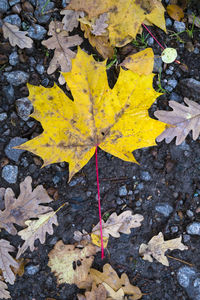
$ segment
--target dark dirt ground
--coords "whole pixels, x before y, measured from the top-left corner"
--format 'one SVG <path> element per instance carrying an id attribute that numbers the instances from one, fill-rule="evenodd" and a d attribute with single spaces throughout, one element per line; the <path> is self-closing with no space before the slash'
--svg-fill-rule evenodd
<path id="1" fill-rule="evenodd" d="M 199 258 L 200 240 L 198 235 L 188 235 L 186 229 L 189 224 L 200 221 L 199 207 L 200 191 L 200 139 L 193 141 L 190 134 L 182 145 L 176 147 L 174 139 L 169 145 L 163 142 L 157 146 L 135 151 L 134 154 L 140 165 L 125 162 L 99 150 L 99 167 L 102 213 L 111 212 L 120 213 L 125 210 L 129 209 L 144 216 L 144 220 L 140 228 L 133 229 L 130 235 L 121 234 L 119 239 L 110 238 L 106 258 L 102 261 L 98 252 L 92 266 L 100 270 L 107 261 L 120 274 L 126 272 L 130 279 L 131 283 L 139 287 L 144 294 L 143 299 L 159 300 L 176 299 L 199 299 L 200 295 L 191 289 L 186 289 L 180 285 L 177 279 L 177 274 L 180 268 L 188 265 L 169 257 L 170 266 L 166 267 L 155 261 L 151 263 L 142 259 L 139 255 L 138 250 L 141 243 L 146 243 L 161 231 L 166 239 L 172 239 L 182 235 L 184 244 L 188 246 L 188 251 L 174 250 L 168 254 L 192 264 L 196 272 L 200 272 L 200 262 Z M 23 256 L 29 260 L 23 276 L 17 278 L 14 285 L 7 285 L 13 300 L 42 300 L 51 298 L 59 300 L 75 300 L 78 289 L 75 285 L 57 285 L 55 276 L 51 272 L 47 265 L 49 252 L 60 238 L 66 244 L 74 244 L 73 231 L 84 229 L 91 233 L 92 226 L 98 223 L 98 211 L 95 163 L 94 156 L 89 162 L 73 179 L 74 186 L 70 186 L 67 182 L 68 176 L 68 163 L 56 164 L 40 169 L 42 161 L 29 152 L 24 152 L 17 163 L 6 157 L 5 147 L 13 137 L 25 137 L 29 139 L 42 131 L 40 124 L 32 119 L 33 123 L 32 130 L 28 127 L 26 122 L 20 119 L 16 113 L 15 100 L 28 95 L 25 85 L 15 88 L 14 100 L 8 102 L 1 88 L 7 84 L 3 68 L 0 72 L 0 112 L 6 112 L 8 116 L 6 120 L 0 123 L 0 149 L 1 169 L 5 161 L 10 164 L 18 166 L 18 175 L 16 184 L 9 184 L 0 175 L 0 187 L 11 187 L 18 196 L 20 183 L 29 175 L 33 178 L 33 187 L 41 184 L 47 189 L 52 188 L 59 193 L 58 199 L 53 202 L 52 207 L 56 210 L 62 203 L 69 202 L 57 213 L 59 226 L 54 227 L 54 234 L 47 237 L 44 246 L 36 241 L 37 248 L 34 252 L 26 251 Z M 176 37 L 170 37 L 155 27 L 150 29 L 163 45 L 171 46 L 177 49 L 180 61 L 188 66 L 187 71 L 175 63 L 171 64 L 172 69 L 172 75 L 167 75 L 168 66 L 162 66 L 162 84 L 164 88 L 168 79 L 174 79 L 178 81 L 177 86 L 170 93 L 166 93 L 151 107 L 150 114 L 157 109 L 168 109 L 168 100 L 173 99 L 182 103 L 185 96 L 189 96 L 193 100 L 200 104 L 200 95 L 191 87 L 184 87 L 181 81 L 186 78 L 200 79 L 200 55 L 188 50 L 187 43 L 191 42 L 194 47 L 200 49 L 200 30 L 195 27 L 194 35 L 191 39 L 186 32 L 180 35 L 184 43 L 180 42 Z M 21 50 L 15 47 L 16 51 L 23 54 L 25 58 L 31 56 L 38 62 L 45 64 L 45 72 L 42 76 L 35 71 L 31 71 L 28 62 L 20 62 L 11 70 L 24 70 L 30 73 L 29 83 L 40 84 L 44 78 L 49 78 L 49 87 L 58 79 L 58 72 L 50 76 L 46 74 L 51 55 L 44 63 L 45 49 L 39 41 L 34 41 L 34 50 Z M 173 211 L 166 217 L 154 208 L 160 203 L 172 205 Z M 8 240 L 17 248 L 21 242 L 19 237 L 10 235 L 2 229 L 0 237 Z M 1 35 L 1 53 L 8 56 L 13 50 Z M 124 55 L 133 50 L 134 46 L 130 45 L 118 51 L 118 61 L 121 61 Z M 108 73 L 112 86 L 117 74 L 117 70 L 113 66 Z M 160 55 L 161 50 L 157 44 L 153 43 L 153 50 L 156 55 Z M 122 186 L 126 187 L 127 195 L 119 197 L 119 190 Z M 195 3 L 190 8 L 195 14 L 199 14 Z M 30 275 L 30 268 L 36 266 L 37 270 L 34 275 Z M 59 19 L 58 13 L 52 13 L 51 19 Z M 60 1 L 54 1 L 57 8 L 62 9 Z M 85 40 L 83 47 L 91 50 Z M 7 129 L 11 129 L 9 135 L 3 134 Z M 24 167 L 24 159 L 28 161 L 28 165 Z M 44 26 L 47 30 L 50 20 Z M 7 62 L 6 68 L 10 66 Z M 155 78 L 155 89 L 157 87 Z M 13 112 L 15 117 L 13 122 Z"/>

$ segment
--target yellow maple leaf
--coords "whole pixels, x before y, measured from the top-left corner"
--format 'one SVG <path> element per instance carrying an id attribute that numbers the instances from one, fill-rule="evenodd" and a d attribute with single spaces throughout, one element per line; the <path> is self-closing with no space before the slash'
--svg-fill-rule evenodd
<path id="1" fill-rule="evenodd" d="M 110 45 L 115 46 L 121 47 L 130 42 L 134 38 L 135 38 L 143 22 L 147 21 L 151 24 L 154 24 L 162 29 L 166 31 L 164 15 L 165 10 L 162 5 L 161 0 L 140 0 L 142 1 L 134 0 L 88 0 L 83 1 L 77 0 L 72 0 L 66 9 L 72 9 L 78 11 L 82 11 L 86 12 L 89 20 L 93 18 L 97 18 L 100 14 L 107 13 L 109 18 L 107 22 L 108 26 L 107 28 L 109 33 Z"/>
<path id="2" fill-rule="evenodd" d="M 145 75 L 139 75 L 129 70 L 127 71 L 121 69 L 118 80 L 113 89 L 109 88 L 106 72 L 106 62 L 97 62 L 79 48 L 76 58 L 72 62 L 72 68 L 71 72 L 63 74 L 74 98 L 72 102 L 56 84 L 51 88 L 47 88 L 28 85 L 30 95 L 29 98 L 34 106 L 34 112 L 31 116 L 41 122 L 44 130 L 42 134 L 16 148 L 30 151 L 42 157 L 44 161 L 44 165 L 65 161 L 69 163 L 69 179 L 85 165 L 93 155 L 97 146 L 103 150 L 126 161 L 132 162 L 136 162 L 134 157 L 132 151 L 139 148 L 156 145 L 155 139 L 165 128 L 165 124 L 161 122 L 150 118 L 148 114 L 148 110 L 155 100 L 160 95 L 152 88 L 153 74 Z"/>

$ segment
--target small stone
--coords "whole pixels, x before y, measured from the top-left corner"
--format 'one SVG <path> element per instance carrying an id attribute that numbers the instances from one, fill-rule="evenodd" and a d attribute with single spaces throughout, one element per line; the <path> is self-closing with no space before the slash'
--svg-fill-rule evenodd
<path id="1" fill-rule="evenodd" d="M 5 113 L 0 113 L 0 122 L 5 120 L 7 118 L 7 114 Z"/>
<path id="2" fill-rule="evenodd" d="M 186 230 L 188 234 L 193 235 L 199 235 L 200 237 L 200 222 L 195 222 L 191 223 L 191 224 L 187 226 Z"/>
<path id="3" fill-rule="evenodd" d="M 195 53 L 193 54 L 199 54 L 200 51 L 199 48 L 195 47 L 193 52 Z"/>
<path id="4" fill-rule="evenodd" d="M 176 87 L 178 82 L 176 81 L 178 80 L 172 79 L 170 80 L 168 80 L 168 84 L 174 88 Z"/>
<path id="5" fill-rule="evenodd" d="M 17 52 L 14 52 L 10 54 L 9 57 L 9 61 L 10 65 L 14 66 L 18 64 L 19 62 L 19 57 Z"/>
<path id="6" fill-rule="evenodd" d="M 189 218 L 191 218 L 195 215 L 194 214 L 191 210 L 187 210 L 186 213 Z"/>
<path id="7" fill-rule="evenodd" d="M 117 205 L 121 205 L 125 202 L 120 198 L 118 197 L 116 200 Z"/>
<path id="8" fill-rule="evenodd" d="M 179 84 L 179 85 L 181 92 L 182 93 L 187 97 L 191 97 L 198 98 L 200 93 L 200 81 L 197 80 L 192 78 L 185 78 L 187 79 L 182 79 Z"/>
<path id="9" fill-rule="evenodd" d="M 62 0 L 62 5 L 64 9 L 67 5 L 68 3 L 69 5 L 70 0 Z"/>
<path id="10" fill-rule="evenodd" d="M 155 210 L 160 213 L 166 217 L 169 217 L 170 215 L 173 211 L 173 207 L 166 203 L 163 203 L 156 205 Z"/>
<path id="11" fill-rule="evenodd" d="M 166 91 L 171 92 L 172 92 L 173 88 L 172 86 L 167 85 L 165 88 Z"/>
<path id="12" fill-rule="evenodd" d="M 170 96 L 170 100 L 175 100 L 173 101 L 181 102 L 182 100 L 181 96 L 174 92 L 172 92 Z"/>
<path id="13" fill-rule="evenodd" d="M 52 180 L 54 184 L 55 185 L 59 183 L 60 181 L 60 177 L 56 175 L 52 178 Z"/>
<path id="14" fill-rule="evenodd" d="M 9 9 L 9 5 L 7 0 L 1 0 L 0 3 L 0 13 L 4 13 Z"/>
<path id="15" fill-rule="evenodd" d="M 138 201 L 136 201 L 135 205 L 136 203 L 136 207 L 140 207 L 142 203 L 139 199 Z"/>
<path id="16" fill-rule="evenodd" d="M 140 174 L 141 179 L 145 181 L 150 181 L 152 178 L 149 172 L 147 171 L 141 171 Z"/>
<path id="17" fill-rule="evenodd" d="M 190 235 L 186 234 L 184 234 L 183 237 L 183 242 L 185 243 L 189 241 L 190 241 Z"/>
<path id="18" fill-rule="evenodd" d="M 36 275 L 34 274 L 38 273 L 39 269 L 39 265 L 30 265 L 25 267 L 25 272 L 29 275 Z"/>
<path id="19" fill-rule="evenodd" d="M 156 73 L 160 73 L 158 72 L 162 71 L 162 66 L 163 62 L 161 58 L 162 57 L 154 57 L 154 63 L 153 72 Z"/>
<path id="20" fill-rule="evenodd" d="M 169 69 L 168 69 L 164 72 L 168 75 L 172 75 L 173 73 L 173 71 Z"/>
<path id="21" fill-rule="evenodd" d="M 12 85 L 15 86 L 19 86 L 19 85 L 27 83 L 27 82 L 29 78 L 29 74 L 23 71 L 14 71 L 10 72 L 5 72 L 4 75 L 5 76 L 7 81 Z"/>
<path id="22" fill-rule="evenodd" d="M 12 7 L 12 12 L 15 13 L 20 14 L 22 9 L 20 3 L 17 4 Z"/>
<path id="23" fill-rule="evenodd" d="M 86 194 L 88 198 L 91 196 L 92 192 L 91 191 L 87 191 Z"/>
<path id="24" fill-rule="evenodd" d="M 139 183 L 137 186 L 138 191 L 139 190 L 143 190 L 144 186 L 144 184 L 143 183 Z"/>
<path id="25" fill-rule="evenodd" d="M 15 100 L 14 93 L 14 89 L 12 85 L 7 85 L 9 86 L 3 86 L 2 90 L 3 92 L 4 97 L 5 97 L 9 104 L 13 104 L 14 100 Z"/>
<path id="26" fill-rule="evenodd" d="M 126 196 L 128 194 L 125 184 L 123 187 L 122 185 L 119 189 L 119 196 Z"/>
<path id="27" fill-rule="evenodd" d="M 70 181 L 69 186 L 72 187 L 78 184 L 85 184 L 86 183 L 84 178 L 82 177 L 77 177 L 79 178 L 75 178 Z"/>
<path id="28" fill-rule="evenodd" d="M 41 75 L 43 74 L 45 69 L 43 65 L 37 64 L 36 67 L 37 72 Z"/>
<path id="29" fill-rule="evenodd" d="M 49 79 L 48 78 L 44 78 L 41 83 L 42 86 L 47 87 L 49 84 Z"/>
<path id="30" fill-rule="evenodd" d="M 153 46 L 154 42 L 154 41 L 153 37 L 149 37 L 147 40 L 148 47 L 149 46 Z"/>
<path id="31" fill-rule="evenodd" d="M 28 98 L 22 98 L 17 100 L 16 101 L 16 109 L 19 116 L 22 120 L 27 121 L 29 118 L 29 114 L 30 116 L 31 111 L 33 108 L 32 104 Z"/>
<path id="32" fill-rule="evenodd" d="M 13 149 L 13 147 L 21 145 L 21 144 L 26 142 L 27 140 L 26 138 L 16 137 L 14 138 L 12 138 L 7 146 L 6 145 L 5 152 L 6 156 L 10 159 L 16 162 L 18 162 L 20 155 L 26 150 Z"/>
<path id="33" fill-rule="evenodd" d="M 166 27 L 171 27 L 172 26 L 172 22 L 170 18 L 166 18 L 165 23 L 166 23 Z"/>
<path id="34" fill-rule="evenodd" d="M 21 0 L 9 0 L 10 7 L 11 6 L 16 5 L 16 4 L 20 3 Z"/>
<path id="35" fill-rule="evenodd" d="M 20 18 L 17 14 L 13 14 L 8 16 L 3 19 L 5 23 L 6 22 L 9 23 L 13 25 L 15 25 L 19 27 L 21 26 L 21 20 Z"/>
<path id="36" fill-rule="evenodd" d="M 29 163 L 26 157 L 23 157 L 21 160 L 21 165 L 26 168 L 27 166 L 28 168 Z"/>
<path id="37" fill-rule="evenodd" d="M 184 22 L 174 21 L 174 22 L 173 26 L 176 32 L 180 32 L 185 31 L 186 27 Z"/>
<path id="38" fill-rule="evenodd" d="M 43 24 L 47 23 L 51 17 L 51 13 L 48 14 L 47 12 L 52 10 L 53 9 L 55 4 L 52 2 L 48 2 L 45 0 L 39 0 L 38 3 L 37 9 L 35 10 L 34 15 L 38 22 L 38 23 Z M 42 13 L 43 11 L 43 15 Z"/>
<path id="39" fill-rule="evenodd" d="M 30 26 L 29 30 L 28 28 L 28 34 L 30 38 L 31 36 L 31 38 L 36 40 L 40 40 L 44 39 L 45 36 L 47 31 L 46 30 L 45 28 L 37 24 L 33 25 L 35 26 Z"/>
<path id="40" fill-rule="evenodd" d="M 178 270 L 177 279 L 180 285 L 185 288 L 189 287 L 191 279 L 195 277 L 196 273 L 194 269 L 190 267 L 186 266 L 185 266 L 183 267 L 182 267 Z"/>
<path id="41" fill-rule="evenodd" d="M 32 13 L 34 12 L 34 9 L 32 5 L 29 1 L 25 1 L 22 5 L 23 10 L 27 12 Z"/>
<path id="42" fill-rule="evenodd" d="M 7 165 L 3 167 L 2 172 L 2 176 L 4 179 L 5 180 L 9 183 L 16 183 L 18 172 L 18 167 L 16 166 L 11 165 Z"/>
<path id="43" fill-rule="evenodd" d="M 171 226 L 170 230 L 171 230 L 172 233 L 177 233 L 179 229 L 178 226 Z"/>

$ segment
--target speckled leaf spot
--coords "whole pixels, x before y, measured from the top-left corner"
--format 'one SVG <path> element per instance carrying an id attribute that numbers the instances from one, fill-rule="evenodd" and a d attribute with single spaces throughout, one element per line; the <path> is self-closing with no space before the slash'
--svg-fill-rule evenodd
<path id="1" fill-rule="evenodd" d="M 33 104 L 34 108 L 34 112 L 31 116 L 41 122 L 44 130 L 42 134 L 20 146 L 16 148 L 30 151 L 42 157 L 44 161 L 44 165 L 65 161 L 69 163 L 69 179 L 85 165 L 93 155 L 97 146 L 109 153 L 126 161 L 132 162 L 136 162 L 134 157 L 132 151 L 139 148 L 156 145 L 155 139 L 165 128 L 165 124 L 159 121 L 150 118 L 148 114 L 148 109 L 159 95 L 152 87 L 153 74 L 145 75 L 139 75 L 129 70 L 127 71 L 121 69 L 118 80 L 113 89 L 109 88 L 106 72 L 106 62 L 97 62 L 79 48 L 76 58 L 72 62 L 72 69 L 69 73 L 63 74 L 75 101 L 71 101 L 65 94 L 56 84 L 51 88 L 39 87 L 28 85 L 30 95 L 29 98 Z"/>

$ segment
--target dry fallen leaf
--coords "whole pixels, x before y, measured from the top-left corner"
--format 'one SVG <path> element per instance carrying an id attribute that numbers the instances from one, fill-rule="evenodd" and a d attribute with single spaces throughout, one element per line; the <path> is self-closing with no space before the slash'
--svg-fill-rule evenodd
<path id="1" fill-rule="evenodd" d="M 142 23 L 146 20 L 155 25 L 166 31 L 164 15 L 164 8 L 161 3 L 161 0 L 156 0 L 152 1 L 146 0 L 139 1 L 135 0 L 121 0 L 117 1 L 113 0 L 107 0 L 103 1 L 99 0 L 87 0 L 83 1 L 77 0 L 72 0 L 66 9 L 72 9 L 76 11 L 83 11 L 87 13 L 87 17 L 89 22 L 94 18 L 98 18 L 102 14 L 107 12 L 109 16 L 108 21 L 108 28 L 110 44 L 112 46 L 122 47 L 135 38 L 140 28 Z"/>
<path id="2" fill-rule="evenodd" d="M 177 21 L 181 21 L 183 19 L 184 15 L 183 9 L 180 6 L 176 5 L 175 5 L 171 4 L 173 5 L 168 5 L 167 8 L 167 12 L 169 16 L 173 19 Z"/>
<path id="3" fill-rule="evenodd" d="M 28 85 L 30 95 L 29 98 L 34 106 L 34 112 L 31 116 L 35 118 L 42 123 L 44 130 L 42 134 L 20 146 L 15 148 L 28 150 L 42 157 L 44 161 L 44 165 L 65 161 L 69 163 L 69 180 L 88 162 L 95 152 L 97 145 L 103 150 L 126 161 L 132 162 L 136 162 L 134 157 L 132 151 L 139 148 L 156 145 L 155 138 L 164 130 L 166 125 L 149 117 L 148 110 L 155 100 L 160 95 L 152 88 L 153 74 L 145 75 L 139 75 L 129 70 L 127 71 L 121 69 L 117 82 L 112 90 L 110 88 L 107 80 L 106 67 L 106 62 L 97 62 L 90 56 L 79 49 L 76 57 L 72 63 L 72 71 L 65 74 L 63 73 L 75 101 L 71 101 L 61 89 L 56 85 L 52 88 L 39 87 Z"/>
<path id="4" fill-rule="evenodd" d="M 148 242 L 147 246 L 146 244 L 141 244 L 139 250 L 139 254 L 144 257 L 143 258 L 144 260 L 148 260 L 149 262 L 153 262 L 153 258 L 151 257 L 154 257 L 157 261 L 166 266 L 170 266 L 167 258 L 164 253 L 168 250 L 172 250 L 177 249 L 182 250 L 186 250 L 189 248 L 188 247 L 181 243 L 181 241 L 182 237 L 181 237 L 166 241 L 164 241 L 164 237 L 161 231 L 157 236 L 152 237 L 152 239 Z"/>
<path id="5" fill-rule="evenodd" d="M 48 266 L 51 268 L 51 271 L 54 272 L 56 277 L 59 284 L 63 283 L 74 284 L 78 286 L 81 282 L 86 280 L 89 271 L 91 266 L 94 259 L 94 255 L 96 252 L 96 247 L 91 244 L 86 245 L 84 248 L 80 249 L 73 245 L 64 245 L 62 241 L 58 241 L 51 252 L 48 254 L 49 258 Z"/>
<path id="6" fill-rule="evenodd" d="M 72 10 L 67 10 L 65 9 L 60 12 L 61 15 L 65 15 L 64 16 L 62 20 L 63 26 L 63 30 L 65 30 L 69 32 L 71 32 L 74 28 L 78 27 L 79 21 L 78 19 L 82 17 L 84 17 L 84 12 L 76 12 Z"/>
<path id="7" fill-rule="evenodd" d="M 4 283 L 1 279 L 0 282 L 0 298 L 5 299 L 10 299 L 11 297 L 9 291 L 7 291 L 7 287 L 8 288 L 6 284 L 7 283 Z"/>
<path id="8" fill-rule="evenodd" d="M 81 44 L 82 42 L 82 38 L 77 35 L 72 36 L 68 36 L 68 32 L 65 30 L 63 30 L 63 25 L 61 22 L 55 21 L 51 21 L 49 28 L 48 35 L 53 36 L 48 39 L 49 40 L 42 41 L 42 44 L 49 49 L 55 49 L 53 59 L 52 59 L 48 68 L 47 71 L 48 74 L 51 74 L 56 71 L 57 68 L 61 67 L 61 71 L 63 72 L 67 72 L 71 70 L 71 59 L 75 57 L 77 55 L 73 51 L 68 48 L 73 47 Z"/>
<path id="9" fill-rule="evenodd" d="M 102 219 L 102 223 L 103 237 L 105 238 L 109 238 L 109 235 L 114 236 L 112 237 L 118 238 L 120 237 L 120 233 L 129 234 L 131 233 L 131 228 L 135 228 L 140 227 L 143 220 L 144 219 L 142 215 L 138 214 L 132 215 L 131 211 L 127 210 L 118 216 L 115 212 L 109 216 L 108 220 L 105 223 Z M 91 235 L 92 241 L 95 245 L 100 246 L 100 223 L 99 223 L 92 229 L 92 233 Z M 98 239 L 95 238 L 98 237 Z"/>
<path id="10" fill-rule="evenodd" d="M 153 70 L 154 62 L 154 54 L 152 49 L 150 48 L 148 48 L 144 50 L 134 54 L 127 56 L 124 60 L 120 65 L 121 66 L 123 66 L 137 74 L 142 75 L 142 74 L 147 75 L 151 74 Z"/>
<path id="11" fill-rule="evenodd" d="M 5 200 L 5 210 L 0 211 L 0 228 L 4 228 L 6 230 L 11 234 L 17 234 L 17 230 L 15 228 L 13 224 L 17 224 L 25 228 L 25 221 L 30 218 L 34 218 L 41 214 L 43 214 L 47 212 L 52 211 L 51 207 L 39 205 L 45 203 L 49 203 L 54 200 L 50 198 L 45 190 L 42 185 L 37 186 L 33 191 L 31 185 L 32 179 L 29 175 L 20 185 L 20 196 L 16 199 L 13 192 L 11 188 L 6 189 L 4 198 Z"/>
<path id="12" fill-rule="evenodd" d="M 96 19 L 94 24 L 92 24 L 91 29 L 91 33 L 97 36 L 100 35 L 102 35 L 106 33 L 106 29 L 108 26 L 108 24 L 106 23 L 108 19 L 108 15 L 109 14 L 105 13 L 101 15 Z"/>
<path id="13" fill-rule="evenodd" d="M 16 45 L 22 49 L 25 48 L 31 48 L 33 42 L 31 38 L 26 36 L 27 32 L 28 31 L 20 31 L 18 27 L 15 25 L 9 24 L 11 23 L 4 22 L 2 27 L 4 38 L 9 38 L 9 41 L 12 47 L 16 46 Z"/>
<path id="14" fill-rule="evenodd" d="M 185 139 L 191 130 L 192 132 L 192 136 L 195 141 L 198 138 L 200 133 L 200 105 L 194 101 L 184 98 L 185 103 L 189 106 L 182 105 L 174 101 L 169 101 L 169 105 L 174 111 L 163 111 L 165 110 L 156 111 L 154 114 L 159 120 L 173 126 L 167 127 L 164 132 L 155 139 L 159 142 L 165 139 L 166 143 L 170 143 L 176 136 L 176 145 L 180 145 Z"/>
<path id="15" fill-rule="evenodd" d="M 85 294 L 86 297 L 84 298 L 87 300 L 106 300 L 107 298 L 107 293 L 105 288 L 102 284 L 98 285 L 98 288 L 97 285 L 94 283 L 96 282 L 93 282 L 91 291 L 86 291 Z M 77 299 L 81 300 L 81 298 L 79 298 Z"/>
<path id="16" fill-rule="evenodd" d="M 15 249 L 7 240 L 1 239 L 0 242 L 0 269 L 2 270 L 3 276 L 6 282 L 11 283 L 9 284 L 14 284 L 15 279 L 15 275 L 11 268 L 11 266 L 18 269 L 19 265 L 13 258 L 9 253 L 10 252 L 14 252 L 15 250 Z"/>
<path id="17" fill-rule="evenodd" d="M 38 238 L 42 244 L 44 244 L 46 237 L 46 233 L 47 233 L 52 236 L 53 232 L 53 224 L 58 226 L 57 217 L 54 211 L 52 211 L 45 214 L 39 215 L 37 216 L 38 220 L 29 220 L 25 221 L 25 223 L 28 227 L 18 232 L 18 235 L 24 240 L 25 240 L 24 244 L 18 249 L 18 252 L 16 258 L 18 259 L 21 255 L 21 254 L 25 252 L 28 247 L 30 247 L 30 251 L 34 251 L 35 249 L 34 243 Z"/>
<path id="18" fill-rule="evenodd" d="M 129 295 L 129 300 L 134 300 L 141 299 L 142 295 L 142 294 L 139 288 L 130 284 L 128 277 L 125 273 L 122 274 L 120 279 L 118 276 L 116 272 L 109 264 L 105 264 L 103 268 L 103 272 L 100 272 L 94 269 L 90 269 L 90 276 L 93 281 L 98 285 L 103 284 L 109 295 L 109 296 L 113 297 L 117 297 L 119 298 L 114 298 L 112 299 L 117 299 L 122 300 L 124 295 L 124 294 Z"/>

